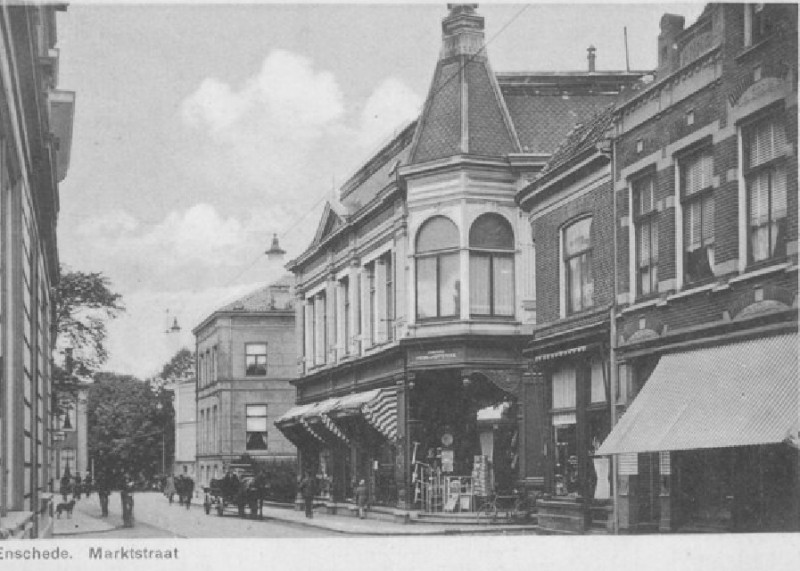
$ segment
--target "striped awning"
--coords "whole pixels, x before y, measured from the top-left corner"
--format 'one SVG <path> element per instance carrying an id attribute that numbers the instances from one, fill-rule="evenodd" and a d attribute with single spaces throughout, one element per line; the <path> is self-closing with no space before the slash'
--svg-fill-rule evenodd
<path id="1" fill-rule="evenodd" d="M 789 441 L 800 428 L 800 411 L 797 333 L 666 355 L 660 361 L 639 394 L 598 450 L 598 455 L 679 450 L 686 450 L 769 444 Z"/>
<path id="2" fill-rule="evenodd" d="M 374 397 L 362 405 L 362 412 L 366 421 L 376 429 L 380 433 L 388 439 L 394 442 L 397 438 L 397 393 L 395 388 L 387 388 L 385 389 L 379 389 Z"/>

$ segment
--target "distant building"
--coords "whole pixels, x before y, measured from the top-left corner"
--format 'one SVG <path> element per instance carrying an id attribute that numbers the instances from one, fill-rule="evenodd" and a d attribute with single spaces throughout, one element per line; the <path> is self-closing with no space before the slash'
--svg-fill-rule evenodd
<path id="1" fill-rule="evenodd" d="M 291 407 L 295 398 L 295 390 L 289 381 L 296 376 L 295 311 L 291 277 L 286 277 L 273 284 L 255 291 L 213 312 L 193 330 L 196 339 L 197 399 L 197 480 L 200 485 L 207 485 L 213 477 L 221 477 L 227 465 L 247 454 L 255 460 L 290 460 L 296 457 L 295 447 L 277 430 L 273 429 L 273 423 Z"/>
<path id="2" fill-rule="evenodd" d="M 0 456 L 2 463 L 0 482 L 0 536 L 19 538 L 48 536 L 52 530 L 48 492 L 54 480 L 55 447 L 62 434 L 55 431 L 51 414 L 53 394 L 51 367 L 53 305 L 51 299 L 59 274 L 56 228 L 59 208 L 59 184 L 66 176 L 70 158 L 75 94 L 58 89 L 59 52 L 56 48 L 56 13 L 66 8 L 64 4 L 2 2 L 0 13 L 0 190 L 0 278 L 3 284 L 0 296 L 0 344 L 2 356 L 2 388 L 0 392 Z"/>
<path id="3" fill-rule="evenodd" d="M 167 473 L 188 475 L 194 479 L 196 471 L 197 433 L 197 406 L 196 379 L 194 370 L 187 373 L 183 378 L 175 379 L 165 388 L 173 393 L 173 406 L 175 413 L 174 463 L 171 469 L 167 466 Z"/>

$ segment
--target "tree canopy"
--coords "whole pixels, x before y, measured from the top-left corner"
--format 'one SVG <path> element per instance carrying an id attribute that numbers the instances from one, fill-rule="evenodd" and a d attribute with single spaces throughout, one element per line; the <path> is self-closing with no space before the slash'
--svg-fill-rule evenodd
<path id="1" fill-rule="evenodd" d="M 99 272 L 89 272 L 73 271 L 61 265 L 59 283 L 55 293 L 54 305 L 55 309 L 54 332 L 57 339 L 57 347 L 71 349 L 72 363 L 58 362 L 55 374 L 57 382 L 73 375 L 89 377 L 109 358 L 105 342 L 107 335 L 107 322 L 116 317 L 125 310 L 121 295 L 111 290 L 110 280 Z"/>
<path id="2" fill-rule="evenodd" d="M 89 454 L 95 461 L 96 472 L 112 480 L 118 479 L 122 473 L 127 472 L 135 479 L 151 480 L 154 476 L 169 468 L 174 448 L 174 413 L 169 392 L 155 389 L 150 384 L 131 376 L 108 373 L 98 373 L 88 391 L 88 426 Z"/>
<path id="3" fill-rule="evenodd" d="M 195 357 L 193 352 L 187 348 L 181 348 L 163 367 L 160 374 L 161 379 L 170 380 L 183 377 L 193 369 Z"/>

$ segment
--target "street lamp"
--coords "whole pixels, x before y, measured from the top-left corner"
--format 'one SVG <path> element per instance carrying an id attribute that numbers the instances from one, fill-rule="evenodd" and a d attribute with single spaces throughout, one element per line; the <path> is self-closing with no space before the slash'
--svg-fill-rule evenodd
<path id="1" fill-rule="evenodd" d="M 273 237 L 271 247 L 265 253 L 270 261 L 281 260 L 286 252 L 280 247 L 278 238 L 277 234 L 273 234 Z"/>

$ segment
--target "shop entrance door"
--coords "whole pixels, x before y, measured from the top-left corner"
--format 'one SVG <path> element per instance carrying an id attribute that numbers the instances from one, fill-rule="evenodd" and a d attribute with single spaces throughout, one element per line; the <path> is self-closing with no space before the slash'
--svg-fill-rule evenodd
<path id="1" fill-rule="evenodd" d="M 660 514 L 660 503 L 659 498 L 661 489 L 660 478 L 659 453 L 639 453 L 639 477 L 638 494 L 639 502 L 638 519 L 640 526 L 643 530 L 658 529 Z"/>

